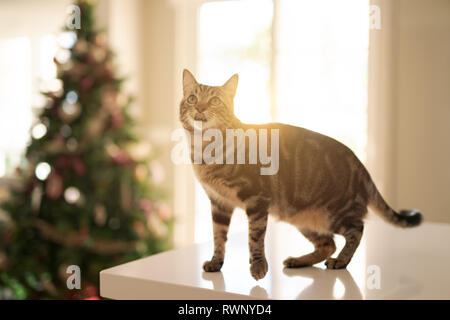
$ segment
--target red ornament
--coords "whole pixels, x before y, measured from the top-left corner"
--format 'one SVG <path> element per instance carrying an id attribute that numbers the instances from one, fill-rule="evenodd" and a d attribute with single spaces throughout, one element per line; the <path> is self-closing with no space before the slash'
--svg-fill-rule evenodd
<path id="1" fill-rule="evenodd" d="M 151 212 L 152 208 L 152 202 L 148 199 L 141 199 L 139 202 L 139 207 L 145 212 Z"/>
<path id="2" fill-rule="evenodd" d="M 123 123 L 123 117 L 121 113 L 119 112 L 114 112 L 111 116 L 111 126 L 113 130 L 117 129 L 121 127 Z"/>
<path id="3" fill-rule="evenodd" d="M 68 156 L 62 155 L 58 157 L 56 161 L 56 167 L 60 169 L 66 169 L 70 164 L 70 158 Z"/>
<path id="4" fill-rule="evenodd" d="M 76 156 L 73 160 L 72 165 L 74 170 L 77 175 L 81 177 L 85 175 L 86 173 L 86 167 L 84 163 L 81 158 L 77 157 Z"/>
<path id="5" fill-rule="evenodd" d="M 63 180 L 61 176 L 57 173 L 52 173 L 47 180 L 46 187 L 46 194 L 48 198 L 52 200 L 56 200 L 61 197 L 61 196 L 63 192 Z"/>
<path id="6" fill-rule="evenodd" d="M 90 89 L 93 85 L 94 83 L 94 79 L 88 76 L 87 76 L 83 78 L 80 83 L 81 88 L 86 91 Z"/>

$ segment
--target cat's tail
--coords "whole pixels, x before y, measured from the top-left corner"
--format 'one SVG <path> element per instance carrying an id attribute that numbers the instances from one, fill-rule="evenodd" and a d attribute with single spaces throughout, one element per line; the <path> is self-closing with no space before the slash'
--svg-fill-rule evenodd
<path id="1" fill-rule="evenodd" d="M 394 211 L 385 201 L 373 182 L 371 184 L 370 191 L 371 197 L 369 203 L 369 207 L 371 208 L 380 216 L 386 221 L 396 226 L 405 228 L 412 227 L 420 225 L 423 219 L 422 213 L 417 210 L 402 210 L 399 212 Z"/>

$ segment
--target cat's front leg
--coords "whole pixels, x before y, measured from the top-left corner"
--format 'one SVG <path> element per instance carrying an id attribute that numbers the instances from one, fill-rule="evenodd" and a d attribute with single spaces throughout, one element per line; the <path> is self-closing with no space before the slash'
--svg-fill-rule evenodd
<path id="1" fill-rule="evenodd" d="M 225 250 L 225 246 L 227 239 L 227 235 L 230 222 L 233 211 L 233 208 L 228 207 L 220 204 L 212 200 L 211 203 L 213 225 L 214 241 L 214 253 L 212 258 L 210 261 L 206 261 L 203 265 L 204 271 L 209 272 L 215 272 L 220 271 L 224 261 Z"/>
<path id="2" fill-rule="evenodd" d="M 268 270 L 268 265 L 265 256 L 265 251 L 264 242 L 267 224 L 268 216 L 267 205 L 263 202 L 257 202 L 256 205 L 249 207 L 246 211 L 248 217 L 249 229 L 249 239 L 250 261 L 250 271 L 252 276 L 257 280 L 262 279 L 266 274 Z"/>

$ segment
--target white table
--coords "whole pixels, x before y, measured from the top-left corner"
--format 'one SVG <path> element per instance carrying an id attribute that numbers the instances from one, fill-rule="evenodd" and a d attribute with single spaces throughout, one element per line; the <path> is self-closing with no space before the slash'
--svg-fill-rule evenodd
<path id="1" fill-rule="evenodd" d="M 202 272 L 202 263 L 211 257 L 213 249 L 212 243 L 194 244 L 190 246 L 162 253 L 104 270 L 100 274 L 100 293 L 102 297 L 113 299 L 363 299 L 450 299 L 450 225 L 427 223 L 415 229 L 399 229 L 378 221 L 367 221 L 361 244 L 346 270 L 326 270 L 323 262 L 313 267 L 297 269 L 283 269 L 282 261 L 288 256 L 296 256 L 308 253 L 312 250 L 312 246 L 294 227 L 279 222 L 269 221 L 270 225 L 266 239 L 266 254 L 269 265 L 269 271 L 264 279 L 257 281 L 252 278 L 249 272 L 247 234 L 243 233 L 230 235 L 227 245 L 225 262 L 221 272 L 211 273 Z M 343 238 L 336 237 L 338 251 L 343 245 Z"/>

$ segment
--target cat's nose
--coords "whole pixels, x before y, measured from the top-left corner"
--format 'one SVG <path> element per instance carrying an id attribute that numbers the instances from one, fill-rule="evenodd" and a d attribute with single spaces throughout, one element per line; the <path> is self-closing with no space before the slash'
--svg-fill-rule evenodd
<path id="1" fill-rule="evenodd" d="M 203 112 L 206 108 L 206 104 L 197 104 L 195 107 L 195 109 L 199 112 Z"/>

